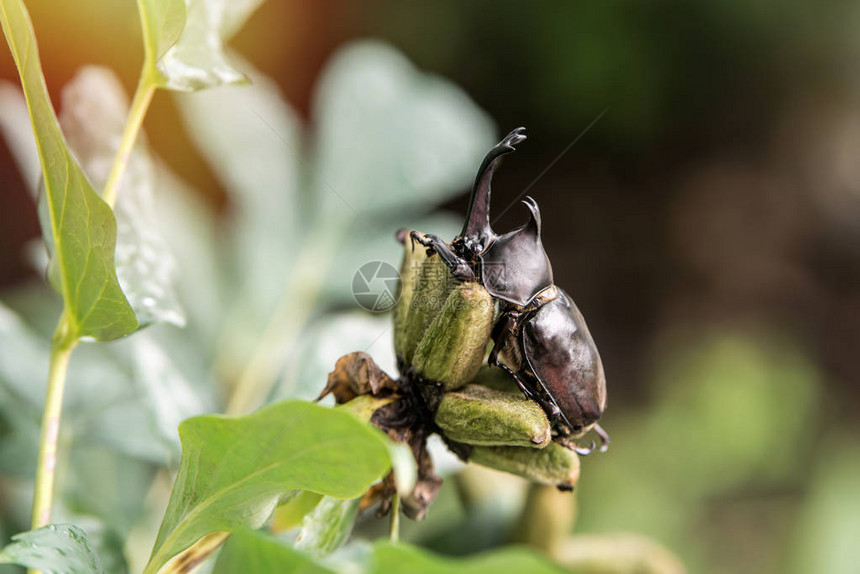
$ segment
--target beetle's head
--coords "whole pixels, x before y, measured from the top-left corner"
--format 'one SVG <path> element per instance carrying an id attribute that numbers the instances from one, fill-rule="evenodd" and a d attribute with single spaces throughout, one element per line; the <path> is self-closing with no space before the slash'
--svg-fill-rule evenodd
<path id="1" fill-rule="evenodd" d="M 526 139 L 525 128 L 520 127 L 514 130 L 488 152 L 479 169 L 470 200 L 466 221 L 460 235 L 454 241 L 465 258 L 480 261 L 483 285 L 494 297 L 521 306 L 528 304 L 535 295 L 553 283 L 551 265 L 541 243 L 541 216 L 537 203 L 529 196 L 523 202 L 529 212 L 529 218 L 525 225 L 503 235 L 497 235 L 491 227 L 490 218 L 491 185 L 493 176 L 502 156 L 515 151 L 515 146 Z"/>

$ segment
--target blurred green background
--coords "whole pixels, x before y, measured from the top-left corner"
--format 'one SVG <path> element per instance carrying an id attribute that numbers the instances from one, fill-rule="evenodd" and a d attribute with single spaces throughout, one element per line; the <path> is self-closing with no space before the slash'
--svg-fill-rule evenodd
<path id="1" fill-rule="evenodd" d="M 387 318 L 362 313 L 349 297 L 352 273 L 368 260 L 398 260 L 394 230 L 420 220 L 444 237 L 465 211 L 468 181 L 493 139 L 523 124 L 530 138 L 499 172 L 493 191 L 498 213 L 528 187 L 543 209 L 545 245 L 558 283 L 578 301 L 601 351 L 609 385 L 609 408 L 602 423 L 614 440 L 609 453 L 583 459 L 576 533 L 632 532 L 652 537 L 680 556 L 691 573 L 860 573 L 860 243 L 860 2 L 808 2 L 469 2 L 323 1 L 265 2 L 231 43 L 237 54 L 271 80 L 261 101 L 158 93 L 145 124 L 150 148 L 172 175 L 166 205 L 157 216 L 180 264 L 179 293 L 188 310 L 189 329 L 154 327 L 150 343 L 82 349 L 70 382 L 104 395 L 108 380 L 118 390 L 96 405 L 83 389 L 67 400 L 68 472 L 62 485 L 69 514 L 87 517 L 116 551 L 118 572 L 139 551 L 123 540 L 138 535 L 147 546 L 147 513 L 157 515 L 165 486 L 158 470 L 176 463 L 171 431 L 182 415 L 220 409 L 256 352 L 279 384 L 265 397 L 313 396 L 338 355 L 365 347 L 384 364 L 392 362 Z M 20 317 L 3 314 L 0 359 L 0 472 L 0 532 L 4 540 L 25 525 L 40 397 L 47 365 L 41 342 L 57 316 L 26 247 L 40 235 L 35 210 L 8 141 L 0 138 L 0 300 Z M 49 87 L 59 108 L 61 90 L 85 63 L 113 68 L 130 94 L 143 59 L 135 3 L 83 0 L 75 2 L 29 2 Z M 455 125 L 423 143 L 422 106 L 368 116 L 360 136 L 343 143 L 348 124 L 376 94 L 371 77 L 324 71 L 342 46 L 365 37 L 385 41 L 417 67 L 462 87 L 446 105 L 464 114 Z M 501 543 L 513 520 L 522 490 L 487 481 L 480 504 L 464 505 L 455 488 L 447 487 L 426 523 L 409 526 L 406 537 L 448 553 L 463 554 Z M 372 179 L 368 166 L 341 169 L 346 159 L 387 161 L 395 173 L 427 162 L 425 144 L 450 176 L 417 170 L 394 192 Z M 167 357 L 189 386 L 178 399 L 136 384 Z M 257 339 L 286 291 L 290 318 L 262 352 Z M 430 102 L 431 81 L 411 70 L 410 82 L 392 101 Z M 151 426 L 154 411 L 165 447 L 161 450 L 127 427 L 129 419 Z M 0 78 L 18 82 L 12 59 L 0 51 Z M 297 268 L 320 279 L 310 295 L 296 284 Z M 516 206 L 502 216 L 497 228 L 508 230 L 525 218 Z M 268 125 L 245 134 L 252 104 Z M 126 405 L 104 420 L 87 418 L 108 403 Z M 335 254 L 313 251 L 336 228 Z M 396 140 L 375 129 L 375 119 L 401 129 Z M 279 89 L 290 106 L 266 109 Z M 347 196 L 347 214 L 329 189 Z M 89 354 L 101 371 L 84 373 Z M 205 123 L 228 126 L 204 134 Z M 235 167 L 218 153 L 238 155 Z M 218 263 L 225 247 L 235 259 Z M 468 134 L 446 144 L 443 135 Z"/>

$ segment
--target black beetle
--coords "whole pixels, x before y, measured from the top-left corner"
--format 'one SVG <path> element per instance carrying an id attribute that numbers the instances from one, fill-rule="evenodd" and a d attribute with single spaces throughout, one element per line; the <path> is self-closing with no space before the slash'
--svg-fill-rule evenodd
<path id="1" fill-rule="evenodd" d="M 606 406 L 605 379 L 601 359 L 581 313 L 568 295 L 554 284 L 551 265 L 541 242 L 541 217 L 537 203 L 529 196 L 523 202 L 529 212 L 529 220 L 525 225 L 503 235 L 497 235 L 491 228 L 489 217 L 492 177 L 502 155 L 515 151 L 514 146 L 526 139 L 525 128 L 517 128 L 488 152 L 479 169 L 471 196 L 466 221 L 461 232 L 449 245 L 435 235 L 410 234 L 413 240 L 439 254 L 456 278 L 462 281 L 479 281 L 499 304 L 499 312 L 492 335 L 493 347 L 487 362 L 508 372 L 526 396 L 540 404 L 549 417 L 562 442 L 567 442 L 567 437 L 579 437 L 593 427 L 601 439 L 601 451 L 605 450 L 609 442 L 608 436 L 597 423 Z M 589 454 L 594 448 L 593 441 L 591 447 L 575 449 L 582 454 Z"/>

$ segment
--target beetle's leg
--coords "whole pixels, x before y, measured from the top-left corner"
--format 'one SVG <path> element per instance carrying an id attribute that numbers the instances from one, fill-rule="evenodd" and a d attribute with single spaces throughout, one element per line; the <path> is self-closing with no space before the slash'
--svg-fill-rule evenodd
<path id="1" fill-rule="evenodd" d="M 534 400 L 534 395 L 520 380 L 516 373 L 506 365 L 499 360 L 499 353 L 505 337 L 513 334 L 516 318 L 507 311 L 503 311 L 493 328 L 491 335 L 493 346 L 488 357 L 487 363 L 491 366 L 495 366 L 502 369 L 513 378 L 517 385 L 527 398 Z"/>
<path id="2" fill-rule="evenodd" d="M 431 234 L 427 234 L 423 237 L 418 232 L 414 231 L 409 234 L 413 240 L 433 251 L 439 254 L 444 263 L 448 266 L 455 278 L 461 281 L 473 281 L 476 276 L 466 260 L 460 257 L 455 253 L 451 249 L 444 241 L 437 236 Z"/>
<path id="3" fill-rule="evenodd" d="M 578 455 L 583 456 L 587 456 L 595 450 L 596 445 L 593 439 L 588 447 L 581 447 L 572 442 L 569 442 L 568 447 L 575 451 Z"/>
<path id="4" fill-rule="evenodd" d="M 498 367 L 508 374 L 512 378 L 526 398 L 537 403 L 546 413 L 551 422 L 555 421 L 562 412 L 555 404 L 545 400 L 526 383 L 518 373 L 499 360 L 496 350 L 498 346 L 494 345 L 489 357 L 487 360 L 487 364 L 493 367 Z"/>
<path id="5" fill-rule="evenodd" d="M 593 429 L 600 439 L 601 440 L 600 449 L 599 447 L 600 452 L 607 452 L 611 440 L 608 434 L 599 424 L 595 424 Z"/>
<path id="6" fill-rule="evenodd" d="M 489 365 L 498 367 L 512 377 L 517 386 L 527 399 L 534 401 L 546 412 L 549 418 L 553 421 L 561 414 L 558 406 L 542 397 L 516 372 L 507 365 L 500 361 L 498 356 L 504 337 L 512 333 L 517 319 L 508 312 L 503 312 L 492 332 L 493 347 L 487 361 Z"/>
<path id="7" fill-rule="evenodd" d="M 587 447 L 582 447 L 571 441 L 565 438 L 561 443 L 562 445 L 573 450 L 581 456 L 586 456 L 592 453 L 597 448 L 601 453 L 606 452 L 611 441 L 609 435 L 599 424 L 594 424 L 593 429 L 600 439 L 600 447 L 596 446 L 595 441 L 592 440 L 590 445 Z"/>
<path id="8" fill-rule="evenodd" d="M 487 361 L 490 365 L 498 367 L 512 377 L 520 391 L 525 395 L 527 399 L 537 402 L 539 402 L 539 399 L 536 394 L 532 392 L 530 388 L 522 381 L 518 374 L 505 364 L 496 360 L 494 361 Z"/>

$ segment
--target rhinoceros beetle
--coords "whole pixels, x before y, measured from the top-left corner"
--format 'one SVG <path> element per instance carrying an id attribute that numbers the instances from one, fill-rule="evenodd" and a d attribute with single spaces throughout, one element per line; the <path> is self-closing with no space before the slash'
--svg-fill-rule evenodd
<path id="1" fill-rule="evenodd" d="M 508 233 L 497 235 L 492 229 L 489 217 L 492 178 L 502 156 L 514 151 L 516 145 L 526 139 L 525 128 L 516 128 L 488 152 L 479 169 L 470 199 L 466 220 L 461 233 L 448 244 L 435 235 L 412 232 L 411 238 L 439 256 L 459 281 L 479 281 L 498 303 L 499 311 L 492 334 L 493 346 L 487 362 L 509 373 L 526 397 L 538 403 L 548 415 L 559 440 L 583 454 L 592 452 L 595 445 L 585 448 L 575 446 L 567 439 L 581 436 L 593 428 L 601 439 L 601 451 L 606 451 L 610 438 L 596 422 L 601 417 L 606 405 L 605 377 L 600 357 L 582 315 L 566 292 L 554 285 L 551 265 L 541 243 L 541 215 L 536 201 L 528 196 L 523 202 L 530 214 L 526 224 Z"/>

